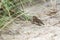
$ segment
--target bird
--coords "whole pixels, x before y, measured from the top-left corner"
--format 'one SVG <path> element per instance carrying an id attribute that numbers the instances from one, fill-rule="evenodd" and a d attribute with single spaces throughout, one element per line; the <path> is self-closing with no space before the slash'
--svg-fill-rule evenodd
<path id="1" fill-rule="evenodd" d="M 41 21 L 43 20 L 38 19 L 38 17 L 34 16 L 32 18 L 32 23 L 37 25 L 41 26 L 42 23 L 43 25 L 45 24 Z"/>

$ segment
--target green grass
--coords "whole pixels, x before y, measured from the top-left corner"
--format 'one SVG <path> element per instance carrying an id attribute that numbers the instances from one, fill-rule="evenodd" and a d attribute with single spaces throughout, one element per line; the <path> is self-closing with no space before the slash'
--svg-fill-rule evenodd
<path id="1" fill-rule="evenodd" d="M 16 2 L 15 0 L 1 0 L 1 2 L 0 2 L 0 28 L 3 28 L 6 23 L 6 22 L 9 22 L 11 18 L 15 18 L 16 16 L 21 15 L 26 20 L 28 20 L 29 19 L 29 16 L 27 14 L 24 13 L 24 3 L 26 3 L 26 2 L 32 2 L 32 0 L 17 0 Z M 19 9 L 19 6 L 21 6 L 21 9 Z M 24 13 L 23 15 L 20 14 Z M 21 10 L 22 9 L 22 10 Z"/>

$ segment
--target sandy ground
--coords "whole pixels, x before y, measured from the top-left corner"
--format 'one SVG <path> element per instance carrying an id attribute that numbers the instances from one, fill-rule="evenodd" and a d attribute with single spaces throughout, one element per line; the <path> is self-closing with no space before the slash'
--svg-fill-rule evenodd
<path id="1" fill-rule="evenodd" d="M 29 8 L 25 9 L 26 12 L 31 13 L 29 15 L 31 15 L 31 16 L 35 15 L 43 21 L 44 24 L 46 25 L 38 26 L 39 25 L 31 24 L 31 22 L 28 21 L 20 21 L 19 19 L 15 20 L 14 22 L 12 22 L 12 24 L 10 24 L 9 28 L 5 28 L 4 30 L 2 30 L 2 32 L 0 32 L 0 40 L 60 40 L 60 10 L 59 9 L 60 8 L 60 5 L 57 6 L 57 10 L 59 11 L 55 14 L 51 16 L 46 15 L 48 12 L 46 12 L 47 11 L 45 8 L 41 7 L 39 4 Z M 45 3 L 44 6 L 46 6 Z M 46 7 L 46 8 L 48 8 Z M 32 15 L 32 14 L 34 14 Z"/>

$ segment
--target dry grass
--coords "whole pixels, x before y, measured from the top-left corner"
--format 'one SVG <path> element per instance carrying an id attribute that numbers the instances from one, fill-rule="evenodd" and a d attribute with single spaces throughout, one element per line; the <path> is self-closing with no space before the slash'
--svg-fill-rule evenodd
<path id="1" fill-rule="evenodd" d="M 31 4 L 28 5 L 32 4 L 33 1 L 34 3 L 34 0 L 19 0 L 15 1 L 11 0 L 1 0 L 0 5 L 0 10 L 2 7 L 2 11 L 1 9 L 2 12 L 0 12 L 1 17 L 0 22 L 1 25 L 0 26 L 1 30 L 11 23 L 12 22 L 18 17 L 23 15 L 27 21 L 29 19 L 29 15 L 28 17 L 27 14 L 24 13 L 24 7 L 25 9 L 24 3 L 28 3 L 27 2 Z M 56 0 L 52 0 L 50 1 L 51 3 L 51 8 L 47 8 L 41 5 L 41 7 L 42 7 L 48 11 L 50 11 L 50 9 L 55 9 L 56 11 Z M 8 16 L 8 19 L 3 19 L 3 17 L 7 18 Z M 41 0 L 44 2 L 46 2 L 46 0 Z M 19 5 L 21 8 L 19 10 Z M 38 1 L 40 0 L 36 0 Z M 7 20 L 7 24 L 6 22 Z M 12 20 L 12 18 L 13 18 L 13 19 Z M 2 20 L 4 21 L 1 21 Z M 6 20 L 6 21 L 5 22 L 5 20 Z"/>

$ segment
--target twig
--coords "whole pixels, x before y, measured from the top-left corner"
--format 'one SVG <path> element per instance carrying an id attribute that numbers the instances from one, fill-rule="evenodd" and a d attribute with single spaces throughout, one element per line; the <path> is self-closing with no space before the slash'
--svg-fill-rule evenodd
<path id="1" fill-rule="evenodd" d="M 13 19 L 12 19 L 7 23 L 0 29 L 1 31 L 3 29 L 15 20 L 15 19 L 24 14 L 25 13 L 23 13 L 19 15 Z"/>

